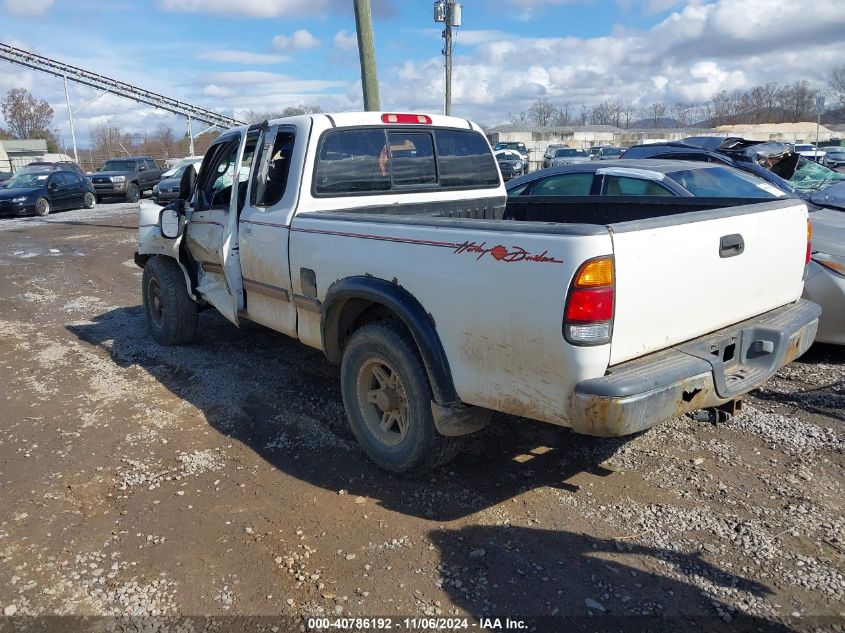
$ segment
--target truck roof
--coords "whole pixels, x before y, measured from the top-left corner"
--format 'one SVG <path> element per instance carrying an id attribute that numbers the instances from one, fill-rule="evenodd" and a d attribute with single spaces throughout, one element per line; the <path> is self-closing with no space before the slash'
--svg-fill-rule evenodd
<path id="1" fill-rule="evenodd" d="M 272 124 L 284 122 L 291 122 L 307 119 L 314 120 L 323 119 L 328 127 L 347 127 L 385 125 L 410 125 L 422 128 L 438 126 L 443 127 L 470 129 L 481 132 L 481 128 L 466 119 L 437 114 L 418 112 L 376 111 L 378 112 L 354 112 L 318 113 L 273 119 L 267 122 Z M 252 126 L 241 126 L 227 130 L 227 132 L 244 130 Z M 388 121 L 384 119 L 392 115 L 396 116 L 398 121 Z"/>

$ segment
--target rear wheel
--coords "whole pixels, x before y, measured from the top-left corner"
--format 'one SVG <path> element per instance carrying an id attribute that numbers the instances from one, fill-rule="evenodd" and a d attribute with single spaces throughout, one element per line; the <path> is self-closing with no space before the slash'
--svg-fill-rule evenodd
<path id="1" fill-rule="evenodd" d="M 163 345 L 175 345 L 188 343 L 194 338 L 197 327 L 197 305 L 191 298 L 188 293 L 184 276 L 178 265 L 172 258 L 156 256 L 148 260 L 144 267 L 143 280 L 143 301 L 149 328 L 154 340 Z"/>
<path id="2" fill-rule="evenodd" d="M 97 201 L 94 194 L 90 192 L 86 192 L 83 199 L 83 205 L 85 209 L 90 209 L 94 207 Z"/>
<path id="3" fill-rule="evenodd" d="M 51 210 L 50 202 L 45 198 L 42 197 L 37 200 L 35 204 L 35 213 L 39 216 L 45 216 L 49 214 Z"/>
<path id="4" fill-rule="evenodd" d="M 140 201 L 140 189 L 136 183 L 130 183 L 126 195 L 126 202 L 130 202 L 132 203 Z"/>
<path id="5" fill-rule="evenodd" d="M 344 351 L 341 370 L 341 386 L 345 410 L 352 430 L 358 442 L 367 455 L 380 467 L 395 474 L 406 475 L 418 474 L 445 464 L 456 455 L 462 444 L 462 438 L 443 437 L 436 430 L 431 409 L 432 395 L 427 375 L 413 339 L 400 324 L 390 320 L 363 326 L 352 335 Z"/>

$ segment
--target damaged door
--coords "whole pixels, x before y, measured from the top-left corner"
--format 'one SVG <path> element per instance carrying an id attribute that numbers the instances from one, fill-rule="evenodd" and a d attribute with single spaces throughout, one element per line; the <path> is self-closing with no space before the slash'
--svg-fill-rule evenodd
<path id="1" fill-rule="evenodd" d="M 198 293 L 228 319 L 234 323 L 238 324 L 238 313 L 243 307 L 243 288 L 238 247 L 238 213 L 243 204 L 258 132 L 257 128 L 254 133 L 232 132 L 219 139 L 207 152 L 202 165 L 193 208 L 186 227 L 186 237 L 188 248 L 198 264 Z"/>

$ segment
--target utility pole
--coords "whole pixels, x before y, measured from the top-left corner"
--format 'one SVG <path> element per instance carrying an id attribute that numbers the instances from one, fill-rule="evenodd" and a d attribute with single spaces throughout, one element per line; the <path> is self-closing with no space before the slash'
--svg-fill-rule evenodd
<path id="1" fill-rule="evenodd" d="M 823 95 L 818 95 L 816 98 L 817 122 L 816 139 L 816 157 L 818 160 L 819 129 L 820 125 L 820 117 L 822 109 L 824 108 L 825 98 Z"/>
<path id="2" fill-rule="evenodd" d="M 66 96 L 66 101 L 70 124 L 74 157 L 74 161 L 78 164 L 79 162 L 77 150 L 77 146 L 74 123 L 74 114 L 71 107 L 69 96 L 68 82 L 67 75 L 64 75 L 64 84 Z"/>
<path id="3" fill-rule="evenodd" d="M 445 27 L 442 36 L 444 40 L 444 47 L 442 52 L 445 57 L 445 91 L 444 112 L 447 116 L 451 114 L 451 96 L 452 62 L 453 43 L 452 28 L 462 26 L 462 5 L 454 0 L 436 0 L 434 4 L 434 22 L 439 23 L 444 23 Z"/>
<path id="4" fill-rule="evenodd" d="M 370 0 L 354 0 L 354 5 L 361 72 L 364 106 L 365 111 L 376 111 L 380 110 L 379 90 L 377 76 Z"/>
<path id="5" fill-rule="evenodd" d="M 194 146 L 194 137 L 192 133 L 192 119 L 190 115 L 187 118 L 187 132 L 189 140 L 189 156 L 194 156 L 195 149 Z"/>

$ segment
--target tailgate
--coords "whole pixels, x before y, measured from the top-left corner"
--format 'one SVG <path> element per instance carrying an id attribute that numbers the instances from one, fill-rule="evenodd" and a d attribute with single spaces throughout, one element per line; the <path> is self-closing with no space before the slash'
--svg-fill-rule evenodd
<path id="1" fill-rule="evenodd" d="M 786 200 L 609 225 L 613 241 L 616 271 L 615 313 L 611 346 L 611 366 L 711 332 L 794 301 L 801 297 L 807 244 L 807 209 L 797 200 Z"/>

